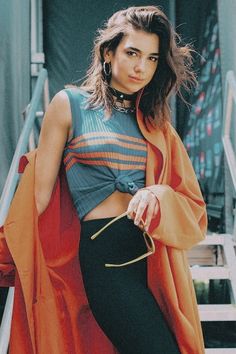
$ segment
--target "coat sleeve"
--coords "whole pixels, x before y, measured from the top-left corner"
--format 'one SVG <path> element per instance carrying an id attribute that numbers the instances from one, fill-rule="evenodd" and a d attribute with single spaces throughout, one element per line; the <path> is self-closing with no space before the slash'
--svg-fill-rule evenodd
<path id="1" fill-rule="evenodd" d="M 152 191 L 156 196 L 159 202 L 159 211 L 157 217 L 152 222 L 150 226 L 149 231 L 153 238 L 158 240 L 166 245 L 180 249 L 189 249 L 195 244 L 204 239 L 207 226 L 207 221 L 206 208 L 194 170 L 186 150 L 180 138 L 174 129 L 175 128 L 171 128 L 170 146 L 168 168 L 168 184 L 157 184 L 146 187 Z"/>

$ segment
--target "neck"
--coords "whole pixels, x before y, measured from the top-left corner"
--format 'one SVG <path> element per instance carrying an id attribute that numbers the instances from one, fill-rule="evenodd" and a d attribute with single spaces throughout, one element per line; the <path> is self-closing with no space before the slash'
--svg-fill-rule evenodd
<path id="1" fill-rule="evenodd" d="M 133 109 L 134 108 L 137 95 L 137 93 L 130 94 L 124 93 L 110 86 L 108 86 L 108 88 L 113 97 L 113 107 L 115 108 L 119 107 L 124 109 L 129 108 Z"/>

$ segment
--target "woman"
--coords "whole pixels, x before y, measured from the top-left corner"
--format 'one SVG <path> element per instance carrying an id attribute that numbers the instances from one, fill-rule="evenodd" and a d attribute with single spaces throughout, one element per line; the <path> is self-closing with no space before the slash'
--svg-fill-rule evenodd
<path id="1" fill-rule="evenodd" d="M 205 205 L 189 160 L 180 140 L 169 122 L 168 97 L 172 91 L 195 80 L 189 66 L 191 60 L 189 48 L 176 45 L 176 36 L 167 18 L 156 6 L 132 7 L 114 14 L 99 33 L 95 42 L 93 61 L 85 81 L 80 88 L 68 88 L 56 94 L 46 112 L 41 131 L 35 166 L 35 197 L 38 214 L 43 215 L 50 201 L 61 163 L 63 159 L 70 191 L 81 225 L 79 252 L 79 260 L 84 286 L 90 309 L 99 327 L 120 354 L 146 354 L 203 353 L 203 343 L 194 294 L 183 249 L 187 249 L 204 237 L 206 225 Z M 150 255 L 154 250 L 143 235 L 144 230 L 155 240 L 156 252 L 147 258 L 142 256 L 147 250 L 147 246 L 151 248 Z M 106 228 L 102 228 L 119 215 L 127 215 Z M 181 293 L 181 286 L 186 286 L 185 293 Z M 90 238 L 98 232 L 99 238 Z M 103 348 L 101 354 L 107 351 Z"/>

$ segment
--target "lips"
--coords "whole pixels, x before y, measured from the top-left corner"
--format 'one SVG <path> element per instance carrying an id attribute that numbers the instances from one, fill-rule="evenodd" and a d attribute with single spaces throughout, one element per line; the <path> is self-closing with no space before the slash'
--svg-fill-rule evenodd
<path id="1" fill-rule="evenodd" d="M 129 76 L 130 79 L 137 82 L 143 82 L 144 80 L 145 79 L 137 78 L 139 77 Z"/>

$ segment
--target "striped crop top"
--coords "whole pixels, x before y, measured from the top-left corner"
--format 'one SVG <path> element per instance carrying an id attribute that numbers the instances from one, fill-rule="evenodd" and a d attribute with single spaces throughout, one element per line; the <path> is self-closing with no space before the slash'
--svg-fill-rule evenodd
<path id="1" fill-rule="evenodd" d="M 141 133 L 137 124 L 135 113 L 129 114 L 120 112 L 113 110 L 110 118 L 105 118 L 103 109 L 90 109 L 86 108 L 86 99 L 89 94 L 77 88 L 63 90 L 67 93 L 70 102 L 72 117 L 73 137 L 66 145 L 64 149 L 63 158 L 68 183 L 72 198 L 80 219 L 81 219 L 90 211 L 109 196 L 117 189 L 122 192 L 133 194 L 140 188 L 144 187 L 145 179 L 147 148 L 146 141 Z"/>

